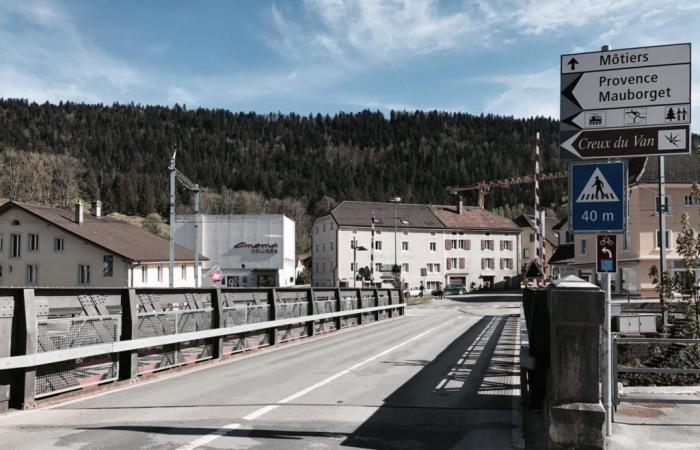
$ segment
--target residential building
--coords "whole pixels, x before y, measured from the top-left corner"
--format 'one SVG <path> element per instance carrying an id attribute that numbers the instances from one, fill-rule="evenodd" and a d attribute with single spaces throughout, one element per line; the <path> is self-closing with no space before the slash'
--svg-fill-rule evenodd
<path id="1" fill-rule="evenodd" d="M 167 241 L 138 227 L 114 218 L 102 216 L 99 202 L 94 203 L 90 215 L 84 212 L 82 203 L 77 204 L 74 210 L 65 210 L 9 201 L 0 207 L 0 286 L 76 287 L 169 287 L 169 245 Z M 194 287 L 194 253 L 176 245 L 175 258 L 174 285 L 178 287 Z"/>
<path id="2" fill-rule="evenodd" d="M 203 281 L 205 285 L 220 284 L 229 287 L 283 287 L 295 285 L 296 278 L 295 235 L 295 222 L 282 214 L 262 214 L 258 215 L 200 215 L 200 250 L 210 258 L 205 265 L 205 273 L 218 268 L 216 278 L 208 277 Z M 182 215 L 176 217 L 175 232 L 175 242 L 190 250 L 194 248 L 195 215 Z"/>
<path id="3" fill-rule="evenodd" d="M 374 282 L 382 286 L 390 286 L 393 282 L 391 270 L 395 262 L 401 268 L 400 279 L 402 287 L 418 287 L 422 282 L 428 291 L 452 284 L 464 284 L 467 288 L 480 286 L 489 287 L 502 285 L 518 275 L 519 261 L 519 228 L 510 220 L 477 207 L 413 204 L 344 201 L 329 213 L 316 219 L 312 230 L 313 282 L 314 286 L 353 286 L 353 275 L 361 268 L 370 268 L 372 255 L 374 259 Z M 372 217 L 374 217 L 374 242 L 372 243 Z M 353 245 L 357 246 L 357 253 L 353 249 Z"/>
<path id="4" fill-rule="evenodd" d="M 629 213 L 626 233 L 618 235 L 618 271 L 612 278 L 612 289 L 616 292 L 628 292 L 644 296 L 657 296 L 648 274 L 652 265 L 659 266 L 660 251 L 659 246 L 659 218 L 655 208 L 658 198 L 658 157 L 631 159 L 628 166 L 629 180 L 628 209 Z M 691 225 L 695 230 L 700 229 L 700 205 L 690 196 L 691 184 L 700 180 L 700 156 L 695 155 L 665 156 L 665 187 L 666 201 L 669 211 L 666 217 L 666 268 L 673 273 L 681 273 L 684 277 L 686 271 L 676 249 L 676 239 L 681 229 L 681 216 L 685 213 L 689 213 Z M 595 282 L 599 281 L 595 269 L 596 247 L 595 242 L 596 234 L 575 233 L 573 260 L 567 258 L 565 271 Z M 686 284 L 697 280 L 700 272 L 696 270 L 696 280 L 686 280 Z"/>
<path id="5" fill-rule="evenodd" d="M 514 219 L 515 224 L 521 229 L 521 235 L 520 239 L 522 243 L 520 258 L 521 262 L 520 270 L 523 275 L 531 263 L 536 258 L 538 245 L 537 238 L 537 227 L 534 215 L 527 215 L 523 214 Z M 546 214 L 544 222 L 545 232 L 543 236 L 544 246 L 544 258 L 546 262 L 553 255 L 557 248 L 558 243 L 556 234 L 552 227 L 559 222 L 559 219 L 551 214 Z M 545 264 L 545 276 L 551 276 L 551 272 L 549 267 Z"/>

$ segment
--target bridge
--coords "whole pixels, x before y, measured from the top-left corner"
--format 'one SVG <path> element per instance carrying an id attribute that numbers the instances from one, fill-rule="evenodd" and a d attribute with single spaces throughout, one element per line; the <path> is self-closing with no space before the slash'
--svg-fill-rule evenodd
<path id="1" fill-rule="evenodd" d="M 518 350 L 520 293 L 497 293 L 436 301 L 407 308 L 397 290 L 312 289 L 178 291 L 136 290 L 89 291 L 57 290 L 5 291 L 3 299 L 15 298 L 18 308 L 13 337 L 29 350 L 0 359 L 9 405 L 19 409 L 0 416 L 0 430 L 5 448 L 280 448 L 509 448 L 521 446 Z M 19 333 L 17 323 L 38 329 L 38 334 Z"/>

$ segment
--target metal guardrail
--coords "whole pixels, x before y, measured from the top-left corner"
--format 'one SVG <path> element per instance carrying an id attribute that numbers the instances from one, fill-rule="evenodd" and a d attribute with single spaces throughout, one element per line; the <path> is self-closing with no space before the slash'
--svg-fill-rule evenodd
<path id="1" fill-rule="evenodd" d="M 383 289 L 191 289 L 0 289 L 0 412 L 8 406 L 29 407 L 38 398 L 111 381 L 134 378 L 147 373 L 327 332 L 347 327 L 402 315 L 405 307 L 400 291 Z"/>
<path id="2" fill-rule="evenodd" d="M 618 385 L 617 387 L 618 376 L 620 373 L 643 374 L 658 374 L 681 375 L 700 375 L 700 369 L 694 368 L 645 367 L 640 367 L 620 366 L 618 363 L 618 344 L 641 345 L 649 344 L 656 345 L 670 345 L 677 344 L 700 345 L 700 339 L 674 338 L 657 338 L 635 337 L 621 337 L 616 335 L 613 336 L 612 355 L 612 368 L 613 401 L 615 406 L 620 403 Z"/>

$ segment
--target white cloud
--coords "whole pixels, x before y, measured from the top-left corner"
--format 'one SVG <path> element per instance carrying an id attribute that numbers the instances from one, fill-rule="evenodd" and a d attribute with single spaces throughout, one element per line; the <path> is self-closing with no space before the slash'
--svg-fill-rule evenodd
<path id="1" fill-rule="evenodd" d="M 519 117 L 543 116 L 556 118 L 560 115 L 558 111 L 559 81 L 559 67 L 551 67 L 543 71 L 530 73 L 480 78 L 476 81 L 496 83 L 506 87 L 503 91 L 487 100 L 484 106 L 484 112 L 489 113 Z"/>
<path id="2" fill-rule="evenodd" d="M 42 1 L 6 3 L 0 13 L 0 97 L 25 97 L 31 100 L 55 102 L 68 99 L 91 102 L 112 102 L 118 97 L 145 83 L 144 76 L 140 72 L 96 47 L 84 37 L 68 15 L 53 3 Z"/>

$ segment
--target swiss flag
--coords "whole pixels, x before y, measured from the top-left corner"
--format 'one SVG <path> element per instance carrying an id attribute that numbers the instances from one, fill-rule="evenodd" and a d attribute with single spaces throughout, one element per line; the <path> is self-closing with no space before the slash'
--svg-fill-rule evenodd
<path id="1" fill-rule="evenodd" d="M 222 278 L 222 272 L 219 266 L 217 266 L 219 265 L 215 266 L 206 273 L 205 276 L 208 276 L 211 280 L 213 282 L 220 282 Z"/>

